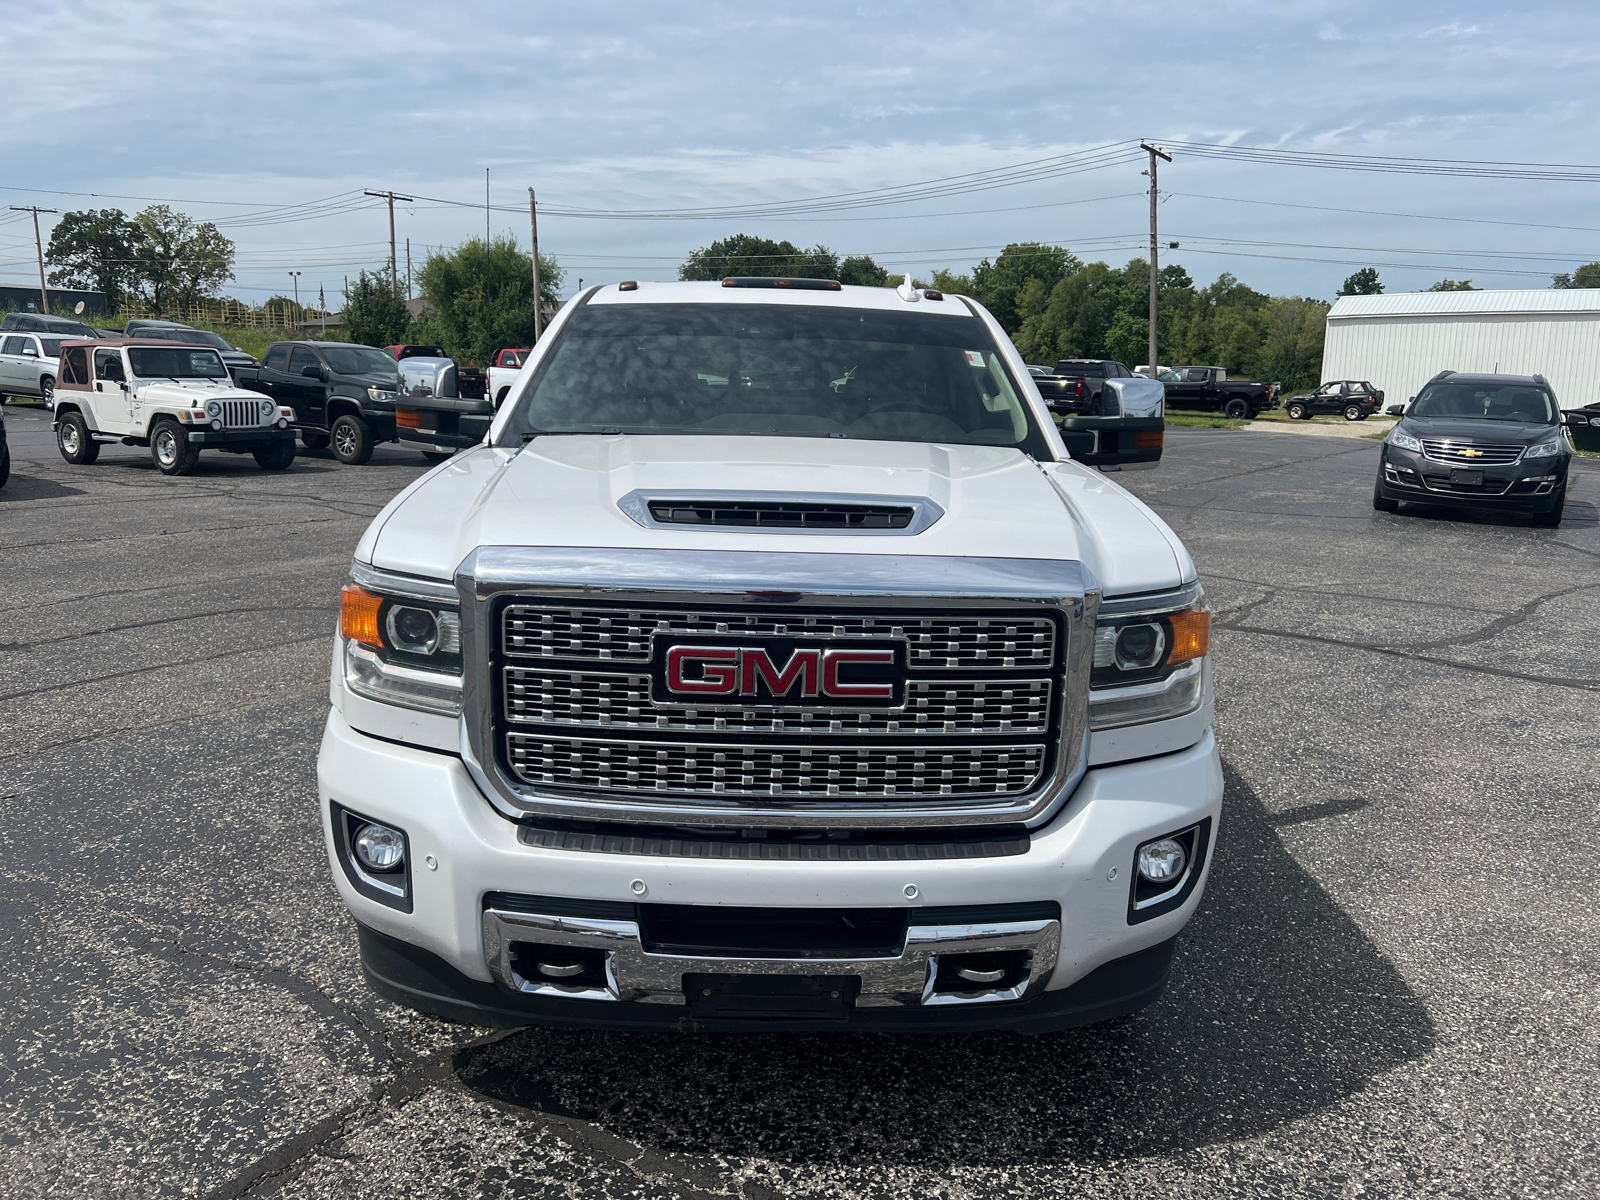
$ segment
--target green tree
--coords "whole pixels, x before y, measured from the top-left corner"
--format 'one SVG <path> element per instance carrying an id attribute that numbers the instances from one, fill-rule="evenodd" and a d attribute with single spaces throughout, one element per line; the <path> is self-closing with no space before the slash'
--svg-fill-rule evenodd
<path id="1" fill-rule="evenodd" d="M 67 288 L 96 290 L 104 294 L 109 312 L 115 313 L 130 299 L 137 282 L 137 258 L 144 235 L 143 230 L 119 209 L 73 211 L 64 214 L 53 230 L 45 253 L 46 261 L 54 268 L 47 277 L 51 284 Z"/>
<path id="2" fill-rule="evenodd" d="M 1380 282 L 1378 270 L 1371 267 L 1364 267 L 1347 277 L 1338 293 L 1341 296 L 1371 295 L 1380 294 L 1384 291 L 1384 285 Z"/>
<path id="3" fill-rule="evenodd" d="M 1017 309 L 1017 298 L 1029 279 L 1039 279 L 1049 291 L 1064 278 L 1080 270 L 1082 263 L 1065 247 L 1033 242 L 1008 244 L 992 263 L 986 258 L 975 267 L 972 274 L 971 294 L 987 308 L 1006 331 L 1014 335 L 1021 329 L 1022 319 Z"/>
<path id="4" fill-rule="evenodd" d="M 1446 278 L 1435 283 L 1424 290 L 1428 292 L 1440 292 L 1481 290 L 1474 287 L 1470 280 L 1458 281 Z"/>
<path id="5" fill-rule="evenodd" d="M 1561 289 L 1586 288 L 1600 288 L 1600 262 L 1593 262 L 1578 267 L 1574 272 L 1557 274 L 1552 277 L 1552 288 Z"/>
<path id="6" fill-rule="evenodd" d="M 433 309 L 426 326 L 452 356 L 485 365 L 498 348 L 532 346 L 534 329 L 533 288 L 530 260 L 508 235 L 486 242 L 474 238 L 447 253 L 430 253 L 418 276 L 423 297 Z M 564 271 L 554 258 L 540 254 L 540 287 L 542 308 L 551 314 L 558 306 Z"/>
<path id="7" fill-rule="evenodd" d="M 137 284 L 159 312 L 175 311 L 213 292 L 225 281 L 233 277 L 234 243 L 219 232 L 213 223 L 198 223 L 162 203 L 144 208 L 134 219 L 142 234 L 136 258 Z"/>
<path id="8" fill-rule="evenodd" d="M 933 271 L 931 283 L 932 288 L 946 294 L 959 295 L 972 294 L 973 282 L 971 276 L 941 268 Z"/>
<path id="9" fill-rule="evenodd" d="M 838 280 L 843 284 L 850 285 L 883 287 L 892 285 L 894 281 L 889 272 L 868 255 L 845 257 L 839 264 Z"/>
<path id="10" fill-rule="evenodd" d="M 741 233 L 716 241 L 691 252 L 679 269 L 679 280 L 717 281 L 730 276 L 840 279 L 841 265 L 837 255 L 820 245 L 804 251 L 789 241 L 775 241 Z M 870 259 L 859 258 L 852 261 L 858 264 L 871 263 Z"/>
<path id="11" fill-rule="evenodd" d="M 1148 354 L 1148 341 L 1149 323 L 1148 316 L 1135 316 L 1124 309 L 1114 314 L 1105 334 L 1103 346 L 1104 356 L 1128 365 L 1142 362 Z"/>
<path id="12" fill-rule="evenodd" d="M 411 323 L 411 317 L 403 299 L 395 295 L 386 271 L 369 272 L 363 269 L 345 292 L 340 324 L 340 334 L 354 342 L 378 347 L 403 343 Z M 275 296 L 268 304 L 278 300 L 292 307 L 292 302 Z"/>

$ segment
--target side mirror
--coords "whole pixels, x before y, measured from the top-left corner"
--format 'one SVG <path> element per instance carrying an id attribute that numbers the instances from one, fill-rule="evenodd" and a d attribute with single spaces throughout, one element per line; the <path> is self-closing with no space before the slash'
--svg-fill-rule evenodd
<path id="1" fill-rule="evenodd" d="M 1563 414 L 1563 424 L 1574 427 L 1586 427 L 1592 424 L 1592 418 L 1584 414 L 1575 412 L 1568 412 Z"/>
<path id="2" fill-rule="evenodd" d="M 313 365 L 304 367 L 301 372 L 302 377 L 316 379 L 320 381 L 323 379 L 322 369 L 318 366 Z"/>
<path id="3" fill-rule="evenodd" d="M 1403 416 L 1406 406 L 1402 404 L 1390 404 L 1385 409 L 1386 415 L 1395 416 Z"/>

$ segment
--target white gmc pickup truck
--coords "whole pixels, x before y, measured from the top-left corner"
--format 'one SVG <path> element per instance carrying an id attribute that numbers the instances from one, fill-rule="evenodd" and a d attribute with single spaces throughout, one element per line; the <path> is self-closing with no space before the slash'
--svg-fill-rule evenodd
<path id="1" fill-rule="evenodd" d="M 641 1029 L 1051 1030 L 1112 1017 L 1151 1003 L 1164 988 L 1177 937 L 1200 903 L 1217 836 L 1223 783 L 1212 726 L 1208 615 L 1190 555 L 1159 517 L 1102 473 L 1071 461 L 1020 357 L 990 314 L 966 298 L 798 279 L 595 286 L 561 311 L 480 445 L 433 469 L 392 500 L 360 540 L 343 601 L 319 771 L 320 806 L 334 882 L 356 919 L 365 977 L 379 994 L 430 1013 L 485 1026 L 548 1024 Z"/>

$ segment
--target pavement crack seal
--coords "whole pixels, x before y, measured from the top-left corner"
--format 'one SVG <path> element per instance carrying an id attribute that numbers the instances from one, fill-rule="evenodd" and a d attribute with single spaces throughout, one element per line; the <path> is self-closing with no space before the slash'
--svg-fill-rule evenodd
<path id="1" fill-rule="evenodd" d="M 1431 649 L 1480 643 L 1491 639 L 1502 632 L 1526 621 L 1546 602 L 1568 596 L 1578 592 L 1600 587 L 1600 583 L 1590 582 L 1540 595 L 1518 608 L 1490 622 L 1477 631 L 1460 637 L 1441 639 L 1430 642 L 1410 643 L 1403 648 L 1409 650 Z"/>
<path id="2" fill-rule="evenodd" d="M 1217 622 L 1218 627 L 1236 632 L 1249 633 L 1358 650 L 1432 664 L 1446 668 L 1550 686 L 1587 691 L 1600 691 L 1600 680 L 1564 679 L 1477 665 L 1414 652 L 1404 649 L 1298 632 L 1226 622 Z"/>

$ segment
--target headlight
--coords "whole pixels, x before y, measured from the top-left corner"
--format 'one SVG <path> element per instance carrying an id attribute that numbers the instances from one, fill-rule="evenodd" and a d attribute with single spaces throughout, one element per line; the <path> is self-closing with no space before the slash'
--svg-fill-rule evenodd
<path id="1" fill-rule="evenodd" d="M 273 401 L 269 399 L 263 399 L 260 403 L 260 409 L 263 416 L 270 416 L 275 406 Z"/>
<path id="2" fill-rule="evenodd" d="M 1197 588 L 1185 598 L 1189 603 L 1168 610 L 1127 608 L 1120 612 L 1114 600 L 1098 622 L 1095 634 L 1089 710 L 1090 728 L 1098 730 L 1167 719 L 1195 711 L 1204 699 L 1204 660 L 1209 648 L 1209 614 Z"/>
<path id="3" fill-rule="evenodd" d="M 1559 437 L 1537 443 L 1527 448 L 1523 454 L 1523 459 L 1533 459 L 1550 457 L 1558 455 L 1563 447 L 1561 441 Z"/>
<path id="4" fill-rule="evenodd" d="M 343 590 L 341 610 L 341 632 L 346 641 L 344 660 L 344 681 L 351 691 L 374 700 L 446 715 L 459 713 L 462 677 L 460 616 L 453 604 L 410 596 L 385 595 L 354 583 Z M 450 591 L 446 585 L 430 585 L 442 593 Z"/>
<path id="5" fill-rule="evenodd" d="M 375 386 L 371 386 L 367 389 L 367 393 L 370 399 L 376 402 L 393 401 L 396 397 L 397 393 L 393 390 L 385 389 Z"/>
<path id="6" fill-rule="evenodd" d="M 222 410 L 221 405 L 217 400 L 212 400 L 206 404 L 206 413 L 213 418 L 219 417 Z"/>
<path id="7" fill-rule="evenodd" d="M 1418 453 L 1422 453 L 1423 448 L 1420 439 L 1402 431 L 1397 426 L 1389 435 L 1390 444 L 1403 449 Z"/>

